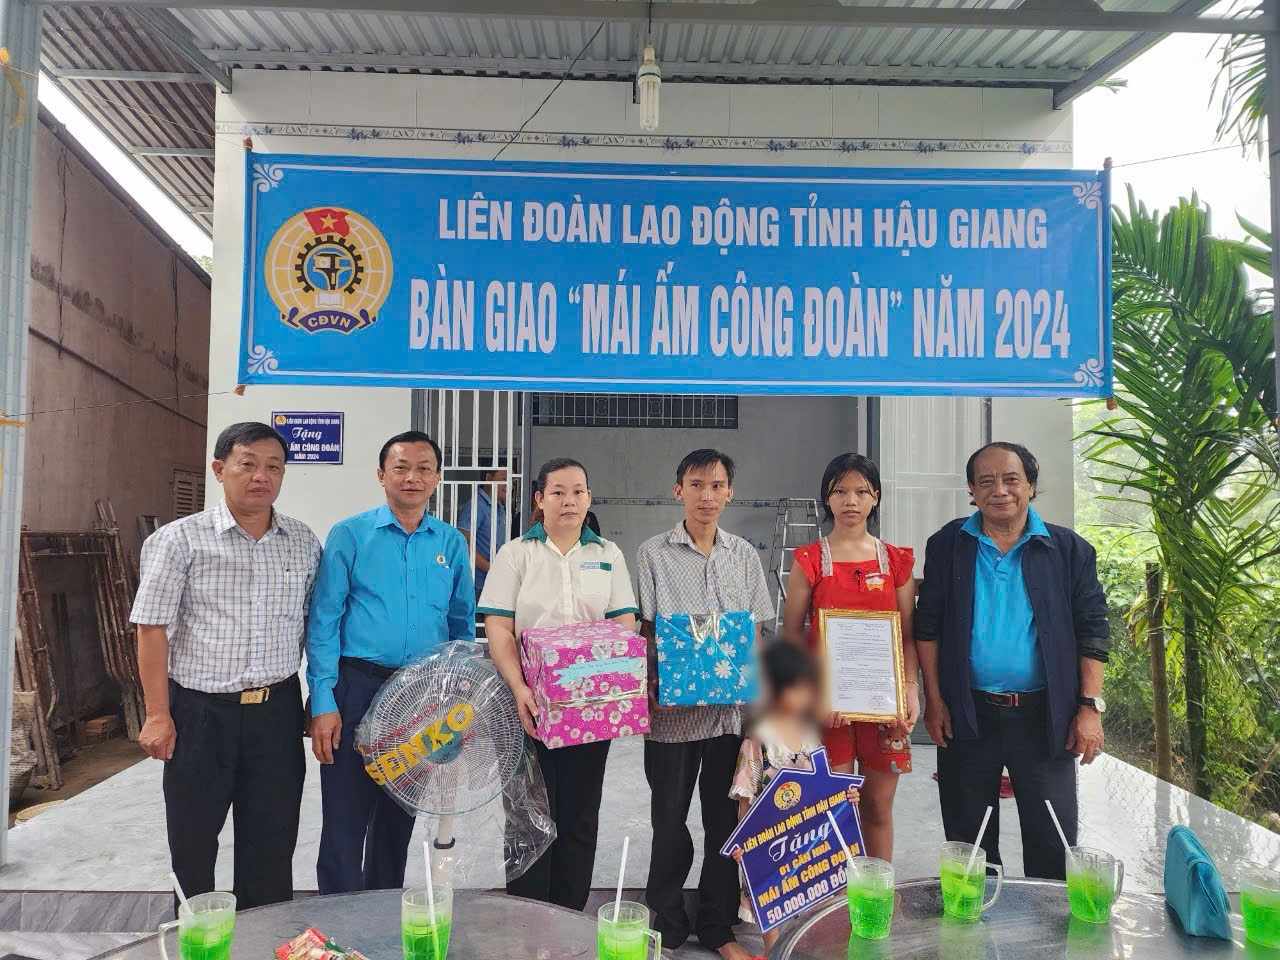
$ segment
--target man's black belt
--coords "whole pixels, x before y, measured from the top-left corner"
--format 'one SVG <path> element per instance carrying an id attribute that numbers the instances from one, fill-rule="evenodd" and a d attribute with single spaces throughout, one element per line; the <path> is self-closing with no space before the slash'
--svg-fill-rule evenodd
<path id="1" fill-rule="evenodd" d="M 993 692 L 978 690 L 972 691 L 976 701 L 1003 708 L 1034 707 L 1044 705 L 1046 698 L 1046 691 L 1042 690 L 1023 692 Z"/>
<path id="2" fill-rule="evenodd" d="M 385 681 L 397 672 L 399 668 L 388 667 L 368 660 L 346 657 L 340 657 L 340 666 L 358 671 L 374 678 Z"/>
<path id="3" fill-rule="evenodd" d="M 290 685 L 297 685 L 299 681 L 297 674 L 283 680 L 270 685 L 233 692 L 210 692 L 195 690 L 191 688 L 181 687 L 186 692 L 212 699 L 244 705 L 256 705 L 266 703 L 273 693 L 281 690 Z"/>

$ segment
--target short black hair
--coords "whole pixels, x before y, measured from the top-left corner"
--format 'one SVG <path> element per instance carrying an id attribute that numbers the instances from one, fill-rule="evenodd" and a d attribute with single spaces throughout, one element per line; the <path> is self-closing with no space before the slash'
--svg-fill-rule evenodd
<path id="1" fill-rule="evenodd" d="M 704 448 L 693 451 L 684 457 L 678 466 L 676 472 L 676 484 L 682 484 L 686 473 L 691 469 L 700 469 L 711 467 L 718 463 L 724 467 L 730 487 L 733 483 L 735 474 L 735 465 L 733 460 L 727 455 L 715 449 Z"/>
<path id="2" fill-rule="evenodd" d="M 877 504 L 867 516 L 868 523 L 872 523 L 878 518 L 881 504 L 882 490 L 879 468 L 875 461 L 861 454 L 846 451 L 832 459 L 825 469 L 821 483 L 819 501 L 822 506 L 825 519 L 828 523 L 833 522 L 834 516 L 827 502 L 834 488 L 843 477 L 849 473 L 857 473 L 865 479 L 877 496 Z"/>
<path id="3" fill-rule="evenodd" d="M 762 659 L 763 672 L 772 696 L 776 698 L 789 688 L 802 684 L 818 684 L 818 668 L 813 658 L 808 652 L 794 644 L 781 640 L 776 640 L 765 648 Z"/>
<path id="4" fill-rule="evenodd" d="M 574 468 L 581 469 L 589 487 L 589 477 L 586 467 L 578 461 L 570 458 L 556 458 L 546 462 L 541 466 L 535 486 L 535 492 L 544 491 L 549 475 L 560 470 Z"/>
<path id="5" fill-rule="evenodd" d="M 986 451 L 994 448 L 1013 453 L 1018 457 L 1022 465 L 1027 481 L 1033 488 L 1038 485 L 1039 467 L 1038 460 L 1027 447 L 1017 443 L 1002 441 L 994 441 L 986 444 L 974 452 L 967 461 L 965 471 L 968 484 L 973 485 L 975 481 L 975 470 L 976 460 Z"/>
<path id="6" fill-rule="evenodd" d="M 385 468 L 386 459 L 392 446 L 402 443 L 424 443 L 430 446 L 435 455 L 437 470 L 441 469 L 443 465 L 441 449 L 437 443 L 428 435 L 424 432 L 416 430 L 409 430 L 391 437 L 383 444 L 379 456 L 379 469 Z"/>
<path id="7" fill-rule="evenodd" d="M 230 457 L 234 447 L 238 445 L 248 446 L 265 439 L 274 440 L 280 444 L 283 452 L 287 455 L 287 445 L 281 434 L 268 424 L 254 421 L 233 423 L 222 430 L 215 443 L 213 455 L 215 460 L 224 461 Z"/>
<path id="8" fill-rule="evenodd" d="M 601 529 L 598 518 L 593 511 L 588 511 L 585 517 L 584 525 L 598 536 L 602 536 Z"/>

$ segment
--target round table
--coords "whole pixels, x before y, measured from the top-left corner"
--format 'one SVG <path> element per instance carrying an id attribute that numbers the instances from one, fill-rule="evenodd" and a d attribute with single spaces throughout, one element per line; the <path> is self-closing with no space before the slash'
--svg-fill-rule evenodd
<path id="1" fill-rule="evenodd" d="M 1116 903 L 1110 925 L 1094 925 L 1071 918 L 1064 883 L 1017 879 L 1006 880 L 998 902 L 976 923 L 959 923 L 942 917 L 939 881 L 933 879 L 899 883 L 891 936 L 881 941 L 852 940 L 845 896 L 811 916 L 800 920 L 779 942 L 770 956 L 776 960 L 893 960 L 900 958 L 952 960 L 1111 960 L 1142 960 L 1214 955 L 1279 960 L 1280 951 L 1269 951 L 1245 943 L 1238 914 L 1232 914 L 1235 943 L 1186 936 L 1159 895 L 1123 895 Z"/>
<path id="2" fill-rule="evenodd" d="M 566 960 L 596 957 L 596 927 L 594 917 L 554 906 L 494 893 L 460 890 L 455 892 L 453 924 L 448 952 L 448 960 Z M 238 915 L 232 953 L 233 960 L 269 960 L 277 947 L 313 926 L 342 946 L 360 951 L 371 960 L 401 960 L 400 917 L 401 890 L 297 899 L 290 902 L 244 911 Z M 161 956 L 157 936 L 152 936 L 100 956 L 117 960 L 156 960 Z M 175 931 L 168 932 L 166 943 L 170 958 L 177 960 Z"/>

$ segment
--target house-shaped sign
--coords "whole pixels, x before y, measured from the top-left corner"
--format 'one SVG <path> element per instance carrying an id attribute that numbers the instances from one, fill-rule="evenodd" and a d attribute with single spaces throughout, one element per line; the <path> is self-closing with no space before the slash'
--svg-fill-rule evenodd
<path id="1" fill-rule="evenodd" d="M 752 906 L 761 930 L 769 931 L 846 886 L 846 863 L 841 838 L 853 856 L 861 855 L 863 844 L 857 809 L 847 798 L 849 787 L 861 787 L 863 777 L 830 771 L 825 749 L 820 748 L 811 755 L 813 771 L 785 768 L 778 771 L 754 802 L 720 852 L 728 857 L 741 848 L 741 863 Z M 837 837 L 832 830 L 832 817 L 841 836 Z"/>

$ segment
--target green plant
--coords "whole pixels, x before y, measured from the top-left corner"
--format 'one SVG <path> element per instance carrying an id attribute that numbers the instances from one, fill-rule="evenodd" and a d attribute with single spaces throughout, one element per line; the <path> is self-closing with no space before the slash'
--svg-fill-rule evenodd
<path id="1" fill-rule="evenodd" d="M 1209 211 L 1194 196 L 1156 217 L 1129 192 L 1128 210 L 1113 211 L 1113 320 L 1117 411 L 1090 427 L 1086 458 L 1102 468 L 1095 479 L 1111 492 L 1101 498 L 1118 503 L 1144 502 L 1150 513 L 1150 531 L 1169 586 L 1168 612 L 1182 651 L 1180 669 L 1186 713 L 1189 763 L 1196 792 L 1207 797 L 1212 789 L 1207 753 L 1210 663 L 1236 642 L 1226 625 L 1263 603 L 1271 588 L 1263 574 L 1269 561 L 1280 555 L 1280 502 L 1274 493 L 1280 474 L 1280 449 L 1269 420 L 1275 403 L 1271 313 L 1249 290 L 1244 265 L 1269 260 L 1270 236 L 1245 223 L 1253 241 L 1235 244 L 1211 236 Z"/>
<path id="2" fill-rule="evenodd" d="M 1234 135 L 1242 145 L 1255 145 L 1260 153 L 1264 145 L 1266 110 L 1264 96 L 1266 73 L 1264 37 L 1257 34 L 1233 34 L 1225 37 L 1219 46 L 1219 69 L 1214 81 L 1211 96 L 1219 101 L 1219 119 L 1217 135 L 1220 140 Z M 1230 10 L 1231 16 L 1260 15 L 1263 11 L 1262 4 L 1238 2 Z"/>

